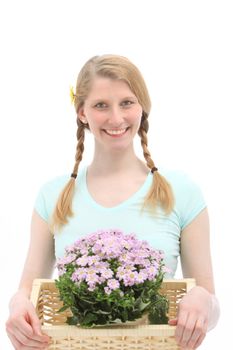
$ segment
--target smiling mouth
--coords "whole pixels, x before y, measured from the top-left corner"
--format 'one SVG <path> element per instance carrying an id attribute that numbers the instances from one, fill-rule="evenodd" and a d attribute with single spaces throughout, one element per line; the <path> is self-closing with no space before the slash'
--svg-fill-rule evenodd
<path id="1" fill-rule="evenodd" d="M 121 136 L 126 133 L 129 128 L 128 126 L 127 128 L 116 130 L 110 130 L 110 129 L 108 130 L 104 129 L 104 132 L 109 135 L 112 136 Z"/>

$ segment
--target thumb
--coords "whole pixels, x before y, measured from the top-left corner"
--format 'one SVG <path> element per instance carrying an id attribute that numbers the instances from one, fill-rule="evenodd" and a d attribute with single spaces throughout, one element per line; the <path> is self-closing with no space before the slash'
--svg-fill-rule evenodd
<path id="1" fill-rule="evenodd" d="M 173 319 L 170 319 L 168 322 L 169 325 L 173 326 L 177 325 L 177 318 Z"/>
<path id="2" fill-rule="evenodd" d="M 37 335 L 42 336 L 41 328 L 41 324 L 39 319 L 33 306 L 30 310 L 29 316 L 30 320 L 30 323 L 34 333 Z"/>
<path id="3" fill-rule="evenodd" d="M 33 306 L 32 309 L 30 311 L 30 320 L 31 326 L 33 330 L 34 333 L 39 336 L 42 337 L 41 340 L 41 341 L 48 342 L 50 341 L 50 337 L 47 335 L 42 333 L 40 320 L 39 319 L 35 310 Z"/>

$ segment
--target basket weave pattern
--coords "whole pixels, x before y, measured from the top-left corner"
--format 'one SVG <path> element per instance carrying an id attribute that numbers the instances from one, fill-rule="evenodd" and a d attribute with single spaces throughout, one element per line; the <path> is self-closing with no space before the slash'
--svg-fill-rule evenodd
<path id="1" fill-rule="evenodd" d="M 37 313 L 42 325 L 42 331 L 47 334 L 52 338 L 52 342 L 48 349 L 51 350 L 143 350 L 177 350 L 181 348 L 177 346 L 174 338 L 175 330 L 175 326 L 163 325 L 149 325 L 146 318 L 131 322 L 122 325 L 100 326 L 88 329 L 75 326 L 66 325 L 66 318 L 72 314 L 69 310 L 61 313 L 57 312 L 63 305 L 59 298 L 59 293 L 53 280 L 36 279 L 33 284 L 31 299 L 36 309 Z M 178 304 L 180 300 L 195 284 L 194 279 L 184 279 L 182 280 L 164 280 L 160 292 L 167 296 L 169 300 L 169 318 L 176 318 Z"/>

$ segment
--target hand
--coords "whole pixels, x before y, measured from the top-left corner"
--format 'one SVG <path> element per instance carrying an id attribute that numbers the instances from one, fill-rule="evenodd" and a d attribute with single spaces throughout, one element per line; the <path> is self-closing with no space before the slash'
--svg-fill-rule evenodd
<path id="1" fill-rule="evenodd" d="M 200 345 L 204 339 L 207 332 L 209 319 L 211 311 L 211 294 L 207 290 L 200 286 L 196 286 L 182 298 L 179 304 L 178 311 L 177 319 L 168 320 L 170 325 L 177 325 L 176 330 L 175 337 L 178 344 L 184 349 L 195 349 L 200 346 Z"/>
<path id="2" fill-rule="evenodd" d="M 34 308 L 32 304 L 26 295 L 22 292 L 17 292 L 10 302 L 10 315 L 8 320 L 6 323 L 6 330 L 11 342 L 16 350 L 28 350 L 47 349 L 50 339 L 47 335 L 43 335 L 41 332 L 41 325 L 38 317 Z"/>

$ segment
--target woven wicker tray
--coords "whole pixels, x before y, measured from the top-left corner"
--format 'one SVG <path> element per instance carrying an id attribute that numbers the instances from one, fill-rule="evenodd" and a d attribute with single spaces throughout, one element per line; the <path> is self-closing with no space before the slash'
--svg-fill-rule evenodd
<path id="1" fill-rule="evenodd" d="M 49 350 L 144 350 L 177 350 L 181 348 L 177 345 L 174 336 L 176 327 L 167 325 L 149 325 L 145 318 L 138 321 L 127 324 L 104 327 L 102 326 L 89 329 L 85 329 L 80 327 L 67 325 L 65 322 L 68 315 L 70 315 L 69 310 L 59 314 L 58 311 L 61 307 L 62 303 L 59 298 L 59 293 L 55 285 L 55 280 L 43 279 L 34 280 L 31 296 L 31 300 L 35 307 L 42 325 L 42 331 L 50 336 L 52 340 Z M 183 279 L 181 280 L 164 280 L 162 285 L 161 292 L 167 296 L 170 302 L 169 313 L 169 318 L 176 317 L 178 304 L 180 300 L 195 284 L 194 279 Z"/>

